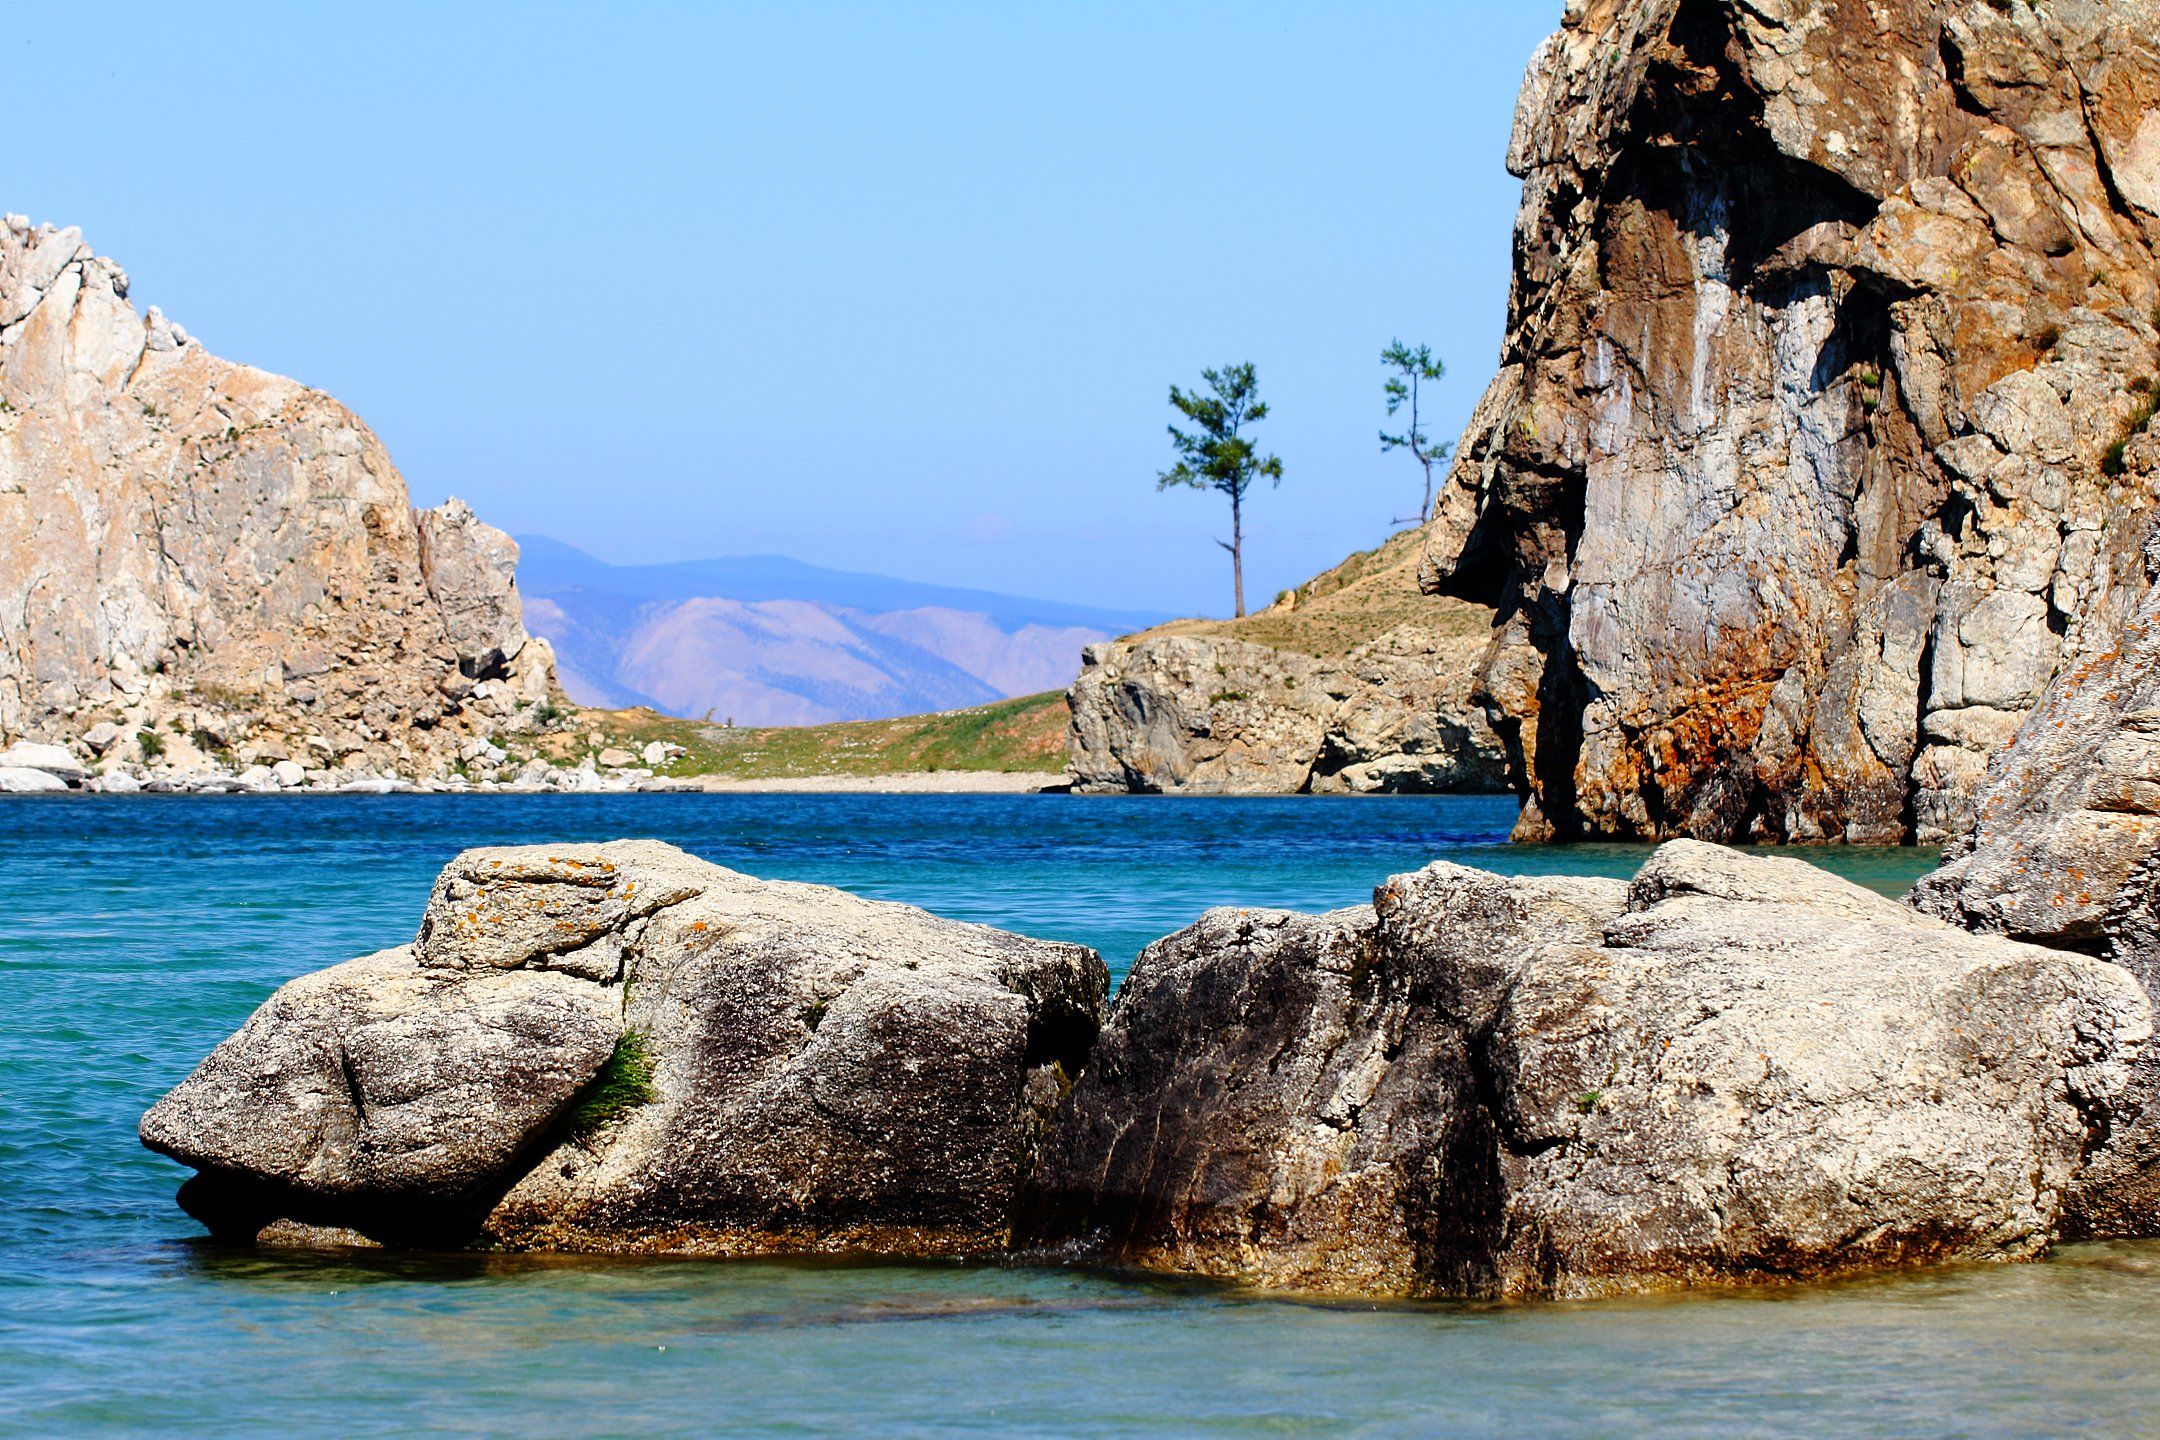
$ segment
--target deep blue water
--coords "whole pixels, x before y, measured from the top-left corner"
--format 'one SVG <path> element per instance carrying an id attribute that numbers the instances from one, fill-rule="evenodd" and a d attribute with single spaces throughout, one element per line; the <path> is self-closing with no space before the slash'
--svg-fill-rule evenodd
<path id="1" fill-rule="evenodd" d="M 1102 950 L 1120 975 L 1140 946 L 1220 903 L 1323 909 L 1361 900 L 1385 876 L 1441 857 L 1508 869 L 1628 874 L 1645 853 L 1628 847 L 1506 848 L 1511 803 L 1487 798 L 1233 800 L 629 795 L 510 797 L 29 797 L 0 801 L 0 1434 L 573 1435 L 1509 1435 L 2109 1435 L 2160 1432 L 2160 1247 L 2080 1247 L 2043 1266 L 1969 1268 L 1828 1287 L 1590 1305 L 1393 1307 L 1291 1303 L 1204 1286 L 1000 1267 L 260 1255 L 210 1247 L 171 1201 L 182 1171 L 136 1145 L 136 1117 L 285 978 L 409 938 L 436 869 L 464 845 L 652 835 L 761 876 L 811 879 Z M 1919 852 L 1824 849 L 1808 856 L 1893 893 L 1928 866 Z"/>

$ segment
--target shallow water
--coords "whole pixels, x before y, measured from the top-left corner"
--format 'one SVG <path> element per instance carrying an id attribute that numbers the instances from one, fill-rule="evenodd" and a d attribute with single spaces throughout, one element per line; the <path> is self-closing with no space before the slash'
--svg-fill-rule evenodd
<path id="1" fill-rule="evenodd" d="M 501 797 L 54 797 L 0 801 L 0 1434 L 591 1434 L 1494 1435 L 2112 1435 L 2160 1432 L 2160 1246 L 2079 1247 L 2042 1266 L 1968 1268 L 1836 1286 L 1596 1305 L 1391 1307 L 1292 1303 L 1194 1285 L 1014 1268 L 259 1255 L 210 1247 L 171 1201 L 182 1171 L 135 1144 L 136 1117 L 284 978 L 410 937 L 434 872 L 465 844 L 655 835 L 754 874 L 809 879 L 1101 949 L 1120 975 L 1140 946 L 1219 903 L 1322 909 L 1360 901 L 1385 876 L 1441 857 L 1515 871 L 1628 874 L 1646 852 L 1632 847 L 1505 848 L 1511 803 L 1479 796 L 1330 801 L 632 795 Z M 1892 894 L 1928 867 L 1921 852 L 1826 849 L 1805 854 Z"/>

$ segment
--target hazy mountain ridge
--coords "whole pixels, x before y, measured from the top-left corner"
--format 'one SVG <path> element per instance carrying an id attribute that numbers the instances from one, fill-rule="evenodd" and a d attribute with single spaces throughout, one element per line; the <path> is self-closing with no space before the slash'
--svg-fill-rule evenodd
<path id="1" fill-rule="evenodd" d="M 1084 646 L 1162 618 L 1149 612 L 1110 610 L 828 569 L 770 555 L 649 565 L 614 566 L 545 536 L 522 537 L 520 580 L 532 628 L 555 644 L 565 687 L 578 702 L 616 707 L 643 705 L 677 715 L 713 717 L 746 725 L 787 725 L 888 717 L 961 707 L 1065 686 L 1077 674 Z"/>

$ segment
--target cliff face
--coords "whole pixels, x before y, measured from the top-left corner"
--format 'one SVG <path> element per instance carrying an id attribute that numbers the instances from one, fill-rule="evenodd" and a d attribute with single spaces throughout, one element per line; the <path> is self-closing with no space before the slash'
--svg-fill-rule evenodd
<path id="1" fill-rule="evenodd" d="M 1943 867 L 1923 881 L 1913 897 L 1922 908 L 1968 928 L 2101 955 L 2135 972 L 2149 991 L 2160 994 L 2160 593 L 2149 581 L 2160 574 L 2160 527 L 2146 537 L 2139 577 L 2148 587 L 2131 617 L 2104 645 L 2071 657 L 2009 747 L 1993 762 L 1978 793 L 1974 827 L 1949 846 Z M 2160 486 L 2160 428 L 2149 428 L 2126 447 L 2126 473 Z"/>
<path id="2" fill-rule="evenodd" d="M 1530 64 L 1509 157 L 1524 185 L 1503 367 L 1475 414 L 1428 535 L 1427 588 L 1496 605 L 1500 618 L 1478 680 L 1527 803 L 1520 834 L 1935 841 L 1964 828 L 1988 754 L 2009 740 L 2066 654 L 2105 649 L 2143 586 L 2136 552 L 2154 501 L 2152 480 L 2123 472 L 2118 445 L 2149 406 L 2160 361 L 2160 5 L 2149 1 L 1569 0 L 1562 26 Z"/>
<path id="3" fill-rule="evenodd" d="M 516 546 L 457 502 L 415 516 L 404 483 L 375 436 L 336 400 L 288 380 L 214 357 L 153 308 L 143 317 L 129 304 L 126 274 L 83 244 L 78 231 L 36 227 L 11 215 L 0 228 L 0 734 L 66 742 L 101 727 L 98 750 L 128 760 L 207 754 L 251 764 L 288 759 L 312 769 L 373 767 L 412 775 L 439 771 L 463 742 L 534 724 L 533 712 L 555 692 L 548 649 L 526 638 L 513 580 Z"/>
<path id="4" fill-rule="evenodd" d="M 1082 672 L 1070 690 L 1069 771 L 1075 788 L 1084 792 L 1243 793 L 1371 793 L 1501 789 L 1505 782 L 1504 752 L 1470 690 L 1490 618 L 1487 611 L 1413 593 L 1418 536 L 1406 534 L 1317 578 L 1268 609 L 1236 622 L 1183 621 L 1084 650 Z"/>

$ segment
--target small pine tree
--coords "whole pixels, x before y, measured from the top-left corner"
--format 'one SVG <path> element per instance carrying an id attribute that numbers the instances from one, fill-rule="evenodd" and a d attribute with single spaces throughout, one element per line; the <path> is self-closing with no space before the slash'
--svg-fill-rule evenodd
<path id="1" fill-rule="evenodd" d="M 1429 346 L 1407 347 L 1398 338 L 1383 351 L 1382 362 L 1393 371 L 1384 384 L 1388 416 L 1393 417 L 1406 408 L 1408 424 L 1401 434 L 1379 432 L 1383 452 L 1406 448 L 1420 464 L 1424 474 L 1424 496 L 1416 519 L 1398 518 L 1396 524 L 1424 523 L 1432 514 L 1435 465 L 1451 457 L 1452 445 L 1445 442 L 1435 446 L 1422 430 L 1420 413 L 1421 383 L 1443 380 L 1446 373 L 1444 363 L 1432 354 Z"/>
<path id="2" fill-rule="evenodd" d="M 1284 470 L 1279 457 L 1260 455 L 1251 439 L 1242 434 L 1244 427 L 1268 417 L 1269 407 L 1257 398 L 1256 366 L 1248 362 L 1201 372 L 1210 393 L 1187 392 L 1172 384 L 1169 403 L 1196 428 L 1189 433 L 1172 423 L 1167 429 L 1179 457 L 1175 467 L 1158 475 L 1158 491 L 1175 486 L 1215 490 L 1229 497 L 1232 517 L 1232 540 L 1216 542 L 1231 554 L 1233 565 L 1235 614 L 1245 616 L 1242 565 L 1242 504 L 1247 490 L 1256 479 L 1268 478 L 1278 487 Z"/>

